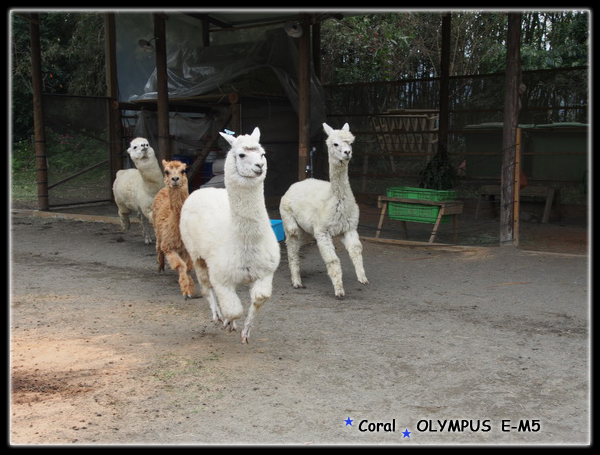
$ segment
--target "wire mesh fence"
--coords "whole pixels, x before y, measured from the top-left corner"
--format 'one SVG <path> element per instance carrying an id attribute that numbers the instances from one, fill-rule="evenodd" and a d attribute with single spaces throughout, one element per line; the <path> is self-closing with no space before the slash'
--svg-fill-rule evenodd
<path id="1" fill-rule="evenodd" d="M 349 123 L 356 138 L 350 172 L 353 191 L 362 199 L 371 202 L 361 212 L 362 227 L 367 234 L 375 232 L 381 208 L 374 206 L 377 195 L 385 195 L 389 187 L 421 187 L 426 166 L 437 149 L 437 121 L 439 98 L 439 78 L 379 83 L 327 86 L 327 116 L 336 124 Z M 522 129 L 520 167 L 529 188 L 550 188 L 554 196 L 552 201 L 544 191 L 524 193 L 520 200 L 535 204 L 539 212 L 535 217 L 542 221 L 552 211 L 554 221 L 561 216 L 556 203 L 560 200 L 587 204 L 589 146 L 588 139 L 588 68 L 578 68 L 523 72 L 519 124 Z M 452 188 L 457 191 L 458 199 L 465 203 L 465 211 L 460 217 L 458 243 L 499 243 L 501 196 L 507 190 L 501 187 L 497 195 L 481 193 L 486 185 L 500 185 L 503 165 L 502 130 L 505 79 L 503 74 L 452 77 L 450 83 L 450 111 L 447 152 L 448 164 L 454 171 Z M 405 237 L 405 227 L 387 218 L 380 234 L 398 238 Z M 438 241 L 454 239 L 453 226 L 442 224 L 437 233 Z M 410 223 L 409 230 L 426 239 L 432 226 Z"/>
<path id="2" fill-rule="evenodd" d="M 54 95 L 44 95 L 43 106 L 46 141 L 46 154 L 48 174 L 48 191 L 50 208 L 55 207 L 110 201 L 112 197 L 110 178 L 107 119 L 109 105 L 107 98 Z"/>

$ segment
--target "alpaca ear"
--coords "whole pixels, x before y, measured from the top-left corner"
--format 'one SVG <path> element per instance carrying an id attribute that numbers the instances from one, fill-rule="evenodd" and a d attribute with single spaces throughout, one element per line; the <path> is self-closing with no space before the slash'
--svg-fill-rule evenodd
<path id="1" fill-rule="evenodd" d="M 221 135 L 232 147 L 235 141 L 235 137 L 231 135 L 226 134 L 222 132 L 219 132 L 220 136 Z"/>
<path id="2" fill-rule="evenodd" d="M 162 161 L 163 168 L 165 168 L 167 166 L 168 162 L 168 160 L 167 162 L 164 158 Z"/>
<path id="3" fill-rule="evenodd" d="M 348 122 L 347 124 L 346 122 L 342 128 L 342 130 L 349 131 L 350 129 Z"/>
<path id="4" fill-rule="evenodd" d="M 258 127 L 255 127 L 252 133 L 251 134 L 251 138 L 252 138 L 258 142 L 260 139 L 260 131 Z"/>
<path id="5" fill-rule="evenodd" d="M 323 122 L 323 126 L 324 130 L 329 137 L 333 131 L 333 130 L 328 124 L 324 123 Z"/>

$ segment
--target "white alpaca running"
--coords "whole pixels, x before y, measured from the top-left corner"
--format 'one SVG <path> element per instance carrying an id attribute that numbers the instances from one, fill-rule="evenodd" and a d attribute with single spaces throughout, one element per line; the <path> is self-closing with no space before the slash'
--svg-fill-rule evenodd
<path id="1" fill-rule="evenodd" d="M 329 157 L 329 182 L 310 178 L 293 184 L 281 199 L 280 212 L 286 237 L 286 243 L 292 283 L 295 288 L 304 287 L 300 275 L 299 253 L 300 247 L 314 237 L 334 287 L 335 297 L 342 298 L 345 294 L 342 278 L 341 262 L 336 254 L 332 238 L 342 234 L 342 242 L 348 251 L 360 283 L 369 284 L 363 267 L 362 246 L 357 231 L 359 216 L 359 209 L 352 192 L 348 177 L 348 165 L 352 155 L 352 145 L 354 138 L 347 123 L 339 130 L 335 130 L 324 122 L 323 126 L 328 137 L 326 141 Z"/>
<path id="2" fill-rule="evenodd" d="M 135 138 L 131 142 L 127 151 L 135 165 L 136 169 L 118 170 L 113 186 L 113 195 L 118 208 L 118 212 L 123 232 L 128 232 L 130 228 L 130 215 L 132 211 L 136 211 L 142 228 L 145 244 L 153 243 L 150 224 L 152 219 L 151 209 L 155 196 L 164 185 L 162 172 L 159 166 L 153 149 L 145 138 Z"/>
<path id="3" fill-rule="evenodd" d="M 237 285 L 250 284 L 251 305 L 241 333 L 242 344 L 248 342 L 251 325 L 257 311 L 271 297 L 273 276 L 280 262 L 280 249 L 269 219 L 264 200 L 264 182 L 267 170 L 265 152 L 259 142 L 261 132 L 256 127 L 252 134 L 235 137 L 220 133 L 232 147 L 225 160 L 225 189 L 215 188 L 205 188 L 194 191 L 186 200 L 181 210 L 180 231 L 184 244 L 192 260 L 204 296 L 209 299 L 213 320 L 219 320 L 231 330 L 236 330 L 235 321 L 243 315 L 244 309 L 236 291 Z"/>

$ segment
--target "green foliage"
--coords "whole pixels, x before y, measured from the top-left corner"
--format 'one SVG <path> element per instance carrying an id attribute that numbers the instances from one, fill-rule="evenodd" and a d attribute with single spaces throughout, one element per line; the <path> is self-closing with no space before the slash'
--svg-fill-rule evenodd
<path id="1" fill-rule="evenodd" d="M 26 171 L 35 167 L 35 156 L 33 147 L 29 141 L 25 140 L 14 142 L 11 157 L 11 172 Z"/>
<path id="2" fill-rule="evenodd" d="M 106 145 L 92 138 L 82 135 L 75 136 L 68 134 L 60 134 L 46 128 L 46 153 L 49 162 L 50 170 L 53 174 L 66 173 L 80 170 L 90 166 L 99 162 L 106 158 Z"/>
<path id="3" fill-rule="evenodd" d="M 338 83 L 367 82 L 396 79 L 400 77 L 402 68 L 398 66 L 397 62 L 401 55 L 409 52 L 411 43 L 409 34 L 402 32 L 407 28 L 398 25 L 406 21 L 405 14 L 392 13 L 371 14 L 349 17 L 341 21 L 327 21 L 323 24 L 322 41 L 322 52 L 326 61 L 333 64 L 325 66 L 332 72 L 328 76 Z"/>
<path id="4" fill-rule="evenodd" d="M 103 96 L 106 89 L 104 27 L 104 13 L 58 12 L 40 13 L 40 42 L 42 57 L 42 74 L 43 92 L 51 94 L 66 94 L 92 96 Z M 33 129 L 30 41 L 29 22 L 22 17 L 11 14 L 11 91 L 13 131 L 14 141 L 21 141 L 32 135 Z"/>
<path id="5" fill-rule="evenodd" d="M 437 152 L 420 173 L 421 180 L 420 187 L 423 188 L 435 190 L 448 190 L 453 188 L 457 175 L 456 171 L 448 159 L 448 157 Z"/>
<path id="6" fill-rule="evenodd" d="M 26 200 L 31 201 L 36 199 L 36 181 L 35 154 L 32 144 L 26 140 L 22 140 L 13 144 L 11 159 L 11 200 L 18 201 Z"/>
<path id="7" fill-rule="evenodd" d="M 382 81 L 439 76 L 439 67 L 441 58 L 441 12 L 401 12 L 397 13 L 379 13 L 347 17 L 340 21 L 326 21 L 322 28 L 322 83 L 327 84 L 337 84 Z M 588 65 L 590 13 L 580 11 L 561 11 L 533 12 L 522 13 L 522 68 L 528 70 Z M 506 62 L 507 12 L 453 11 L 451 16 L 450 75 L 488 74 L 504 71 Z"/>

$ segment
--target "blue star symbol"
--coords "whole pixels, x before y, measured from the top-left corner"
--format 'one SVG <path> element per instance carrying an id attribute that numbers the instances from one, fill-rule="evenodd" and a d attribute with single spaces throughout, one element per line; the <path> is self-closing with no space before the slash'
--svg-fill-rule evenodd
<path id="1" fill-rule="evenodd" d="M 403 438 L 407 437 L 410 438 L 410 436 L 409 436 L 411 432 L 407 431 L 409 430 L 407 428 L 406 430 L 402 432 L 403 436 Z"/>
<path id="2" fill-rule="evenodd" d="M 352 425 L 353 420 L 349 418 L 345 420 L 346 426 L 350 425 L 351 427 Z"/>

